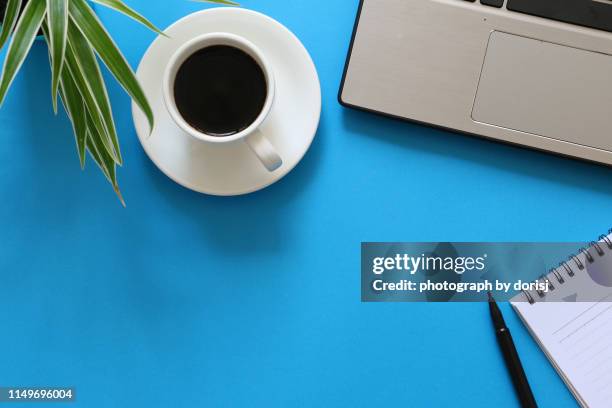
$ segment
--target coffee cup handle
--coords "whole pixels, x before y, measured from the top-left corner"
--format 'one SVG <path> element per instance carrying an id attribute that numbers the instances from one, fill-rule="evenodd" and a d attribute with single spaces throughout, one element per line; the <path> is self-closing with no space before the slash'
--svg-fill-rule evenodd
<path id="1" fill-rule="evenodd" d="M 245 141 L 269 172 L 273 172 L 282 166 L 283 162 L 281 158 L 274 147 L 266 137 L 259 130 L 255 130 Z"/>

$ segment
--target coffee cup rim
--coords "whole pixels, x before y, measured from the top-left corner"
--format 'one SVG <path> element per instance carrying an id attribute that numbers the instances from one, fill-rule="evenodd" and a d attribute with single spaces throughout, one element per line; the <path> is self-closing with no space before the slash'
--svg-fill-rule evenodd
<path id="1" fill-rule="evenodd" d="M 170 59 L 165 69 L 163 83 L 163 95 L 166 107 L 174 122 L 184 131 L 199 140 L 219 144 L 237 141 L 245 138 L 257 130 L 263 123 L 269 114 L 274 101 L 275 91 L 275 79 L 269 63 L 259 48 L 250 41 L 243 37 L 232 33 L 220 32 L 214 32 L 198 36 L 188 41 L 176 50 Z M 257 118 L 245 130 L 230 136 L 218 137 L 203 132 L 190 125 L 182 116 L 176 104 L 174 93 L 174 82 L 180 66 L 192 55 L 197 51 L 215 45 L 227 45 L 236 47 L 253 57 L 262 69 L 266 80 L 267 93 L 263 108 Z"/>

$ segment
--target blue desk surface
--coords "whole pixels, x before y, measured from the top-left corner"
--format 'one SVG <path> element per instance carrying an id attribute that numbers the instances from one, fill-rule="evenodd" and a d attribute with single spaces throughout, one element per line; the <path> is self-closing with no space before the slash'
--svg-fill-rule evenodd
<path id="1" fill-rule="evenodd" d="M 119 174 L 128 209 L 122 208 L 102 176 L 91 164 L 83 174 L 79 169 L 70 126 L 64 114 L 55 117 L 51 111 L 46 48 L 36 44 L 0 113 L 0 273 L 0 385 L 72 385 L 78 388 L 78 407 L 105 407 L 384 406 L 479 406 L 516 407 L 517 403 L 492 334 L 486 308 L 483 304 L 361 304 L 360 299 L 360 242 L 365 241 L 489 241 L 588 240 L 612 226 L 612 169 L 342 109 L 335 101 L 358 0 L 244 0 L 244 5 L 275 17 L 295 32 L 309 49 L 318 68 L 323 88 L 323 117 L 317 139 L 304 161 L 285 180 L 261 192 L 240 198 L 214 198 L 193 193 L 172 183 L 151 164 L 138 143 L 131 121 L 130 102 L 117 85 L 109 87 L 127 163 Z M 504 306 L 536 395 L 543 407 L 575 407 L 573 397 L 508 306 Z M 100 15 L 134 67 L 155 36 L 128 19 L 102 9 Z M 188 1 L 156 2 L 133 0 L 128 2 L 163 27 L 203 6 Z"/>

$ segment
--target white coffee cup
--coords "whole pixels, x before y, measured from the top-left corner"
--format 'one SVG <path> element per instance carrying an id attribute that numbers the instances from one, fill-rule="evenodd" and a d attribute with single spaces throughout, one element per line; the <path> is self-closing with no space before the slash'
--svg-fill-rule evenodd
<path id="1" fill-rule="evenodd" d="M 269 63 L 257 46 L 244 38 L 233 34 L 219 32 L 202 35 L 189 41 L 177 50 L 170 60 L 165 71 L 163 83 L 163 94 L 166 107 L 174 122 L 185 132 L 202 142 L 216 144 L 240 143 L 245 142 L 259 159 L 269 172 L 273 172 L 282 166 L 282 159 L 272 144 L 259 129 L 268 116 L 274 104 L 275 92 L 275 82 L 273 72 Z M 254 122 L 241 132 L 229 136 L 221 137 L 209 135 L 192 127 L 182 116 L 176 104 L 174 93 L 174 85 L 177 73 L 185 61 L 199 50 L 216 45 L 232 46 L 250 55 L 260 66 L 265 76 L 267 87 L 267 96 L 263 107 L 259 115 Z"/>

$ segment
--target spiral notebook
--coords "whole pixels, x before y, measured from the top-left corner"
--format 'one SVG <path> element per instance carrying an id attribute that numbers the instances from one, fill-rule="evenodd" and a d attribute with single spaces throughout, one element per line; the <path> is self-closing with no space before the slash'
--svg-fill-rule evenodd
<path id="1" fill-rule="evenodd" d="M 593 408 L 612 407 L 612 229 L 609 235 L 600 237 L 599 241 L 592 244 L 571 257 L 542 278 L 551 284 L 549 292 L 524 292 L 512 299 L 512 305 L 549 359 L 578 401 L 581 406 Z"/>

